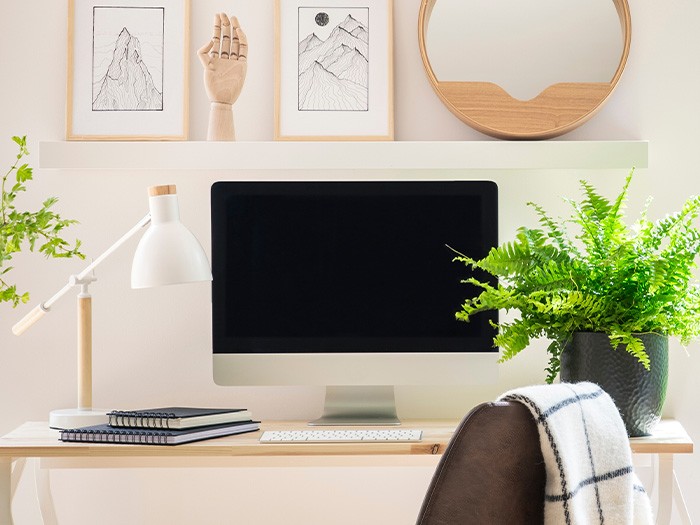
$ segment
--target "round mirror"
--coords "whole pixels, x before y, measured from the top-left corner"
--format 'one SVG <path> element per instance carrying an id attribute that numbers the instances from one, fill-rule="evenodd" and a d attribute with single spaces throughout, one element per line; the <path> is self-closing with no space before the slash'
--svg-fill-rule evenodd
<path id="1" fill-rule="evenodd" d="M 584 123 L 599 109 L 612 92 L 622 73 L 629 53 L 631 26 L 628 0 L 563 0 L 556 2 L 540 0 L 422 0 L 419 21 L 419 45 L 426 71 L 434 89 L 449 109 L 470 126 L 491 136 L 508 139 L 544 139 L 561 135 Z"/>

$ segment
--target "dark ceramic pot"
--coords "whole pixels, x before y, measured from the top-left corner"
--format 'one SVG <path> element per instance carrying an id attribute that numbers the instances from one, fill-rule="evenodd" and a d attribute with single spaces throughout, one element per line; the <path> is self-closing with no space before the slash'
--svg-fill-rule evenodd
<path id="1" fill-rule="evenodd" d="M 660 419 L 665 399 L 668 376 L 668 337 L 656 334 L 637 334 L 643 342 L 650 359 L 651 368 L 648 372 L 642 364 L 621 345 L 615 351 L 611 348 L 608 335 L 604 333 L 576 332 L 562 354 L 560 377 L 563 382 L 572 382 L 589 381 L 597 384 L 611 396 L 617 406 L 630 437 L 649 435 Z"/>

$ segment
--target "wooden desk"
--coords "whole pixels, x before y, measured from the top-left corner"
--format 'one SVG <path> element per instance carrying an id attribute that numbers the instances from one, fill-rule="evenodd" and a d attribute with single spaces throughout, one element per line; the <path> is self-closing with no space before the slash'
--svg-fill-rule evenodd
<path id="1" fill-rule="evenodd" d="M 654 490 L 657 494 L 656 503 L 657 518 L 656 524 L 670 524 L 673 499 L 675 500 L 680 517 L 684 525 L 691 525 L 692 522 L 673 468 L 674 454 L 682 454 L 693 453 L 693 442 L 679 422 L 674 420 L 662 420 L 655 430 L 654 435 L 648 437 L 630 438 L 631 451 L 636 454 L 655 454 L 658 458 L 658 463 Z"/>
<path id="2" fill-rule="evenodd" d="M 423 440 L 419 443 L 336 443 L 262 444 L 258 442 L 260 432 L 225 437 L 189 444 L 169 446 L 65 443 L 58 441 L 58 431 L 50 430 L 45 422 L 32 422 L 26 423 L 0 439 L 0 524 L 12 524 L 11 508 L 12 498 L 28 458 L 40 458 L 34 465 L 40 507 L 44 523 L 53 525 L 57 523 L 49 486 L 49 472 L 51 468 L 161 467 L 165 465 L 173 467 L 299 466 L 322 465 L 326 466 L 359 465 L 377 466 L 406 465 L 436 465 L 459 421 L 454 420 L 404 421 L 404 428 L 418 428 L 423 430 Z M 673 469 L 673 455 L 693 452 L 693 443 L 678 421 L 665 420 L 659 426 L 654 436 L 629 440 L 634 454 L 655 454 L 659 457 L 657 481 L 658 503 L 658 523 L 669 524 L 673 498 L 685 523 L 691 523 Z M 261 430 L 273 430 L 307 428 L 303 422 L 281 422 L 272 421 L 261 424 Z"/>

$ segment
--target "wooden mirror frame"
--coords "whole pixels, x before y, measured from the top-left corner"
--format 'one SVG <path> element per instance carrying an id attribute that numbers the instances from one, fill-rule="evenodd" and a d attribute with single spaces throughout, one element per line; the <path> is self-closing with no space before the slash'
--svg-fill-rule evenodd
<path id="1" fill-rule="evenodd" d="M 620 22 L 623 35 L 623 50 L 618 66 L 611 82 L 568 82 L 551 84 L 535 97 L 526 101 L 515 99 L 497 84 L 489 82 L 451 81 L 439 81 L 430 64 L 426 48 L 426 34 L 428 25 L 436 0 L 421 0 L 418 29 L 420 51 L 425 69 L 432 86 L 445 105 L 459 118 L 474 129 L 491 136 L 503 139 L 548 139 L 564 134 L 583 124 L 597 112 L 612 93 L 622 74 L 629 54 L 631 38 L 631 17 L 627 0 L 613 0 Z"/>

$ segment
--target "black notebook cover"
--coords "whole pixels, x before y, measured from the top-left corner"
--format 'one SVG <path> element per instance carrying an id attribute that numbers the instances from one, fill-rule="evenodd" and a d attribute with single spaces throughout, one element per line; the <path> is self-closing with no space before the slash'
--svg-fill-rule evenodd
<path id="1" fill-rule="evenodd" d="M 181 429 L 201 426 L 243 421 L 249 421 L 253 418 L 248 410 L 239 408 L 206 408 L 184 407 L 163 407 L 159 408 L 128 411 L 113 411 L 107 414 L 109 418 L 109 425 L 116 427 L 159 429 Z"/>
<path id="2" fill-rule="evenodd" d="M 233 423 L 201 427 L 182 430 L 160 429 L 115 428 L 108 425 L 97 425 L 73 429 L 61 430 L 59 440 L 67 442 L 112 443 L 146 445 L 174 445 L 224 436 L 255 431 L 259 430 L 259 421 L 245 421 Z"/>

